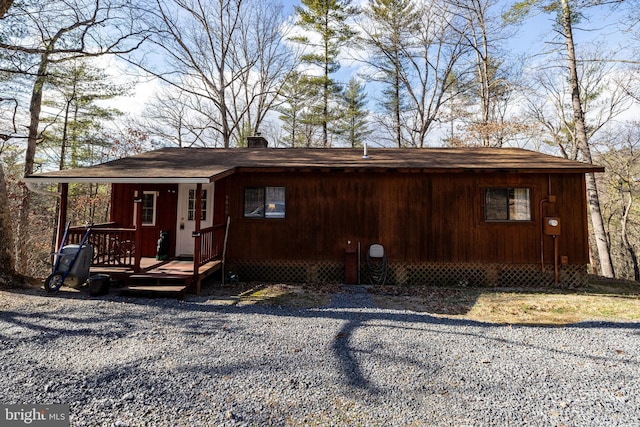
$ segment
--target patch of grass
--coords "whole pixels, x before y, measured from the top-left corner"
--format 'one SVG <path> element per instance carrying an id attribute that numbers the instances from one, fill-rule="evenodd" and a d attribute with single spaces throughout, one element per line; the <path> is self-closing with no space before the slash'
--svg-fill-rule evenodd
<path id="1" fill-rule="evenodd" d="M 612 296 L 573 294 L 503 292 L 487 292 L 482 293 L 472 308 L 463 317 L 474 320 L 495 323 L 524 324 L 565 324 L 591 320 L 602 320 L 631 321 L 640 320 L 640 297 L 628 299 L 620 299 Z"/>
<path id="2" fill-rule="evenodd" d="M 408 287 L 396 286 L 374 286 L 368 288 L 377 307 L 381 308 L 416 311 L 435 315 L 501 324 L 538 324 L 559 325 L 594 320 L 617 321 L 640 321 L 640 283 L 600 278 L 593 276 L 588 285 L 579 289 L 503 289 L 481 288 L 452 288 L 417 286 Z M 323 307 L 329 304 L 333 293 L 341 291 L 340 285 L 302 284 L 298 285 L 286 284 L 240 283 L 213 288 L 208 294 L 215 299 L 227 299 L 229 303 L 246 304 L 265 304 L 303 308 Z"/>
<path id="3" fill-rule="evenodd" d="M 331 294 L 319 291 L 315 291 L 307 287 L 283 284 L 270 284 L 263 285 L 245 292 L 239 296 L 239 303 L 244 304 L 264 304 L 302 308 L 320 307 L 326 305 L 330 302 Z"/>
<path id="4" fill-rule="evenodd" d="M 381 308 L 392 309 L 400 309 L 446 315 L 460 315 L 468 312 L 475 303 L 481 290 L 474 288 L 445 288 L 421 286 L 404 287 L 398 286 L 376 286 L 369 289 L 377 306 Z"/>
<path id="5" fill-rule="evenodd" d="M 385 308 L 410 310 L 492 323 L 509 324 L 541 324 L 558 325 L 593 320 L 622 321 L 640 321 L 640 285 L 623 281 L 614 281 L 607 279 L 594 282 L 583 288 L 576 290 L 544 289 L 515 289 L 503 290 L 476 288 L 450 289 L 438 288 L 397 288 L 392 299 L 388 297 L 389 292 L 381 292 L 377 288 L 375 300 L 378 305 Z"/>

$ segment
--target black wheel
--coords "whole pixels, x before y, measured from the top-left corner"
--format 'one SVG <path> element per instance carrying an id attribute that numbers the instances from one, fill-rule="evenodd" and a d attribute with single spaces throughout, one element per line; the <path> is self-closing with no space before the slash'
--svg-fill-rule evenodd
<path id="1" fill-rule="evenodd" d="M 53 273 L 55 274 L 51 274 L 45 281 L 45 285 L 44 283 L 45 289 L 49 292 L 56 292 L 59 290 L 63 283 L 63 278 L 62 274 L 58 273 Z"/>

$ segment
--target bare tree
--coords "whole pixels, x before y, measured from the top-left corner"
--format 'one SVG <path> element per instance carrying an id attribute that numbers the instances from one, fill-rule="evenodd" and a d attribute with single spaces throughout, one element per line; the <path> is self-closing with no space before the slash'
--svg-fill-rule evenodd
<path id="1" fill-rule="evenodd" d="M 0 158 L 0 283 L 5 282 L 12 285 L 23 280 L 17 276 L 15 271 L 14 242 L 14 238 L 6 180 L 3 163 Z M 9 101 L 14 105 L 10 113 L 12 126 L 11 134 L 17 134 L 16 120 L 17 106 L 17 100 L 13 99 Z M 0 19 L 4 18 L 10 7 L 12 6 L 13 0 L 0 0 Z M 4 151 L 5 147 L 4 143 L 10 139 L 12 135 L 6 134 L 0 134 L 0 139 L 3 143 L 0 147 L 0 155 Z M 3 96 L 0 101 L 7 101 Z"/>
<path id="2" fill-rule="evenodd" d="M 14 242 L 12 224 L 9 206 L 9 201 L 3 163 L 0 159 L 0 276 L 5 276 L 8 280 L 12 280 L 15 273 Z M 12 4 L 14 0 L 0 0 L 0 19 L 3 18 Z M 15 118 L 16 110 L 14 107 L 12 115 L 13 133 L 17 132 L 15 125 Z M 9 139 L 9 135 L 0 135 L 1 140 L 5 142 Z M 0 148 L 0 155 L 2 150 Z"/>
<path id="3" fill-rule="evenodd" d="M 407 90 L 408 106 L 408 112 L 403 118 L 410 136 L 410 145 L 421 148 L 425 146 L 427 134 L 438 119 L 443 105 L 459 94 L 453 76 L 455 67 L 465 52 L 462 35 L 466 32 L 460 28 L 468 26 L 465 22 L 458 19 L 443 4 L 433 3 L 424 8 L 421 15 L 420 30 L 415 36 L 412 44 L 406 47 L 403 53 L 409 59 L 409 65 L 403 72 L 402 77 Z"/>
<path id="4" fill-rule="evenodd" d="M 541 70 L 534 75 L 526 99 L 528 116 L 534 119 L 545 138 L 544 143 L 559 150 L 562 156 L 577 161 L 580 157 L 580 150 L 576 142 L 572 103 L 567 79 L 559 72 L 563 67 L 552 66 Z M 604 49 L 597 48 L 592 51 L 583 51 L 583 57 L 578 59 L 578 77 L 588 140 L 594 138 L 603 129 L 628 109 L 632 101 L 628 93 L 632 75 L 619 73 L 613 64 L 592 60 L 597 56 L 601 56 Z"/>
<path id="5" fill-rule="evenodd" d="M 190 94 L 182 92 L 179 88 L 169 85 L 164 86 L 156 93 L 143 112 L 142 117 L 139 118 L 137 127 L 151 136 L 158 138 L 163 145 L 168 143 L 179 147 L 206 146 L 212 143 L 206 140 L 215 137 L 210 134 L 209 120 L 202 114 L 197 111 Z"/>
<path id="6" fill-rule="evenodd" d="M 589 163 L 593 163 L 581 97 L 577 68 L 577 63 L 573 33 L 573 13 L 567 0 L 561 0 L 562 12 L 562 25 L 566 46 L 567 60 L 575 129 L 575 136 L 576 142 L 580 149 L 584 160 Z M 601 272 L 606 277 L 615 277 L 609 246 L 604 226 L 600 205 L 595 173 L 588 173 L 586 179 L 587 193 L 594 235 L 598 250 Z"/>
<path id="7" fill-rule="evenodd" d="M 91 3 L 75 1 L 26 2 L 12 8 L 24 31 L 20 34 L 6 34 L 0 43 L 0 47 L 17 67 L 11 71 L 17 74 L 25 74 L 34 77 L 29 105 L 29 120 L 24 170 L 25 176 L 33 173 L 36 150 L 40 137 L 40 118 L 42 105 L 43 91 L 48 78 L 50 65 L 80 58 L 96 57 L 107 54 L 128 53 L 138 48 L 145 38 L 144 31 L 137 27 L 140 11 L 132 1 L 118 0 L 95 0 Z M 17 269 L 21 272 L 27 272 L 27 260 L 26 253 L 28 245 L 29 212 L 31 207 L 31 192 L 24 186 L 21 204 L 21 210 L 18 225 L 18 238 Z M 25 62 L 30 63 L 32 68 L 23 68 Z"/>
<path id="8" fill-rule="evenodd" d="M 153 41 L 167 59 L 165 67 L 159 67 L 155 64 L 144 64 L 145 70 L 158 77 L 175 89 L 183 97 L 191 98 L 184 104 L 194 113 L 185 113 L 198 115 L 202 128 L 211 129 L 220 140 L 223 147 L 230 147 L 233 140 L 240 141 L 244 132 L 253 132 L 257 130 L 275 101 L 283 78 L 294 68 L 294 57 L 284 44 L 284 37 L 281 32 L 284 22 L 282 10 L 271 3 L 254 0 L 156 0 L 156 11 L 150 22 L 156 32 Z M 198 138 L 210 145 L 204 134 Z"/>
<path id="9" fill-rule="evenodd" d="M 506 16 L 510 19 L 518 20 L 529 14 L 536 8 L 545 12 L 555 12 L 557 16 L 556 29 L 563 42 L 568 82 L 568 92 L 570 93 L 573 128 L 572 136 L 583 160 L 589 163 L 593 162 L 582 96 L 578 71 L 578 63 L 573 33 L 578 14 L 589 6 L 601 4 L 599 2 L 570 5 L 568 0 L 557 2 L 543 0 L 525 1 L 514 4 Z M 615 276 L 601 210 L 595 174 L 587 174 L 586 180 L 587 194 L 594 237 L 596 242 L 601 273 L 606 277 L 611 277 Z"/>
<path id="10" fill-rule="evenodd" d="M 248 29 L 242 39 L 247 41 L 242 45 L 237 62 L 241 63 L 254 64 L 251 72 L 240 75 L 238 92 L 240 96 L 234 99 L 235 117 L 242 117 L 241 129 L 246 133 L 253 135 L 259 133 L 268 113 L 273 111 L 280 101 L 278 96 L 282 90 L 283 86 L 299 62 L 299 53 L 286 45 L 288 34 L 283 25 L 285 18 L 283 14 L 282 6 L 271 2 L 259 1 L 242 16 L 243 28 Z M 245 141 L 244 135 L 240 134 L 237 143 L 239 144 Z M 242 99 L 242 103 L 237 102 Z"/>
<path id="11" fill-rule="evenodd" d="M 457 121 L 465 123 L 464 138 L 476 145 L 500 147 L 514 130 L 514 123 L 510 123 L 506 118 L 509 104 L 516 86 L 513 81 L 518 69 L 518 62 L 508 58 L 503 46 L 509 35 L 508 26 L 499 14 L 498 8 L 499 4 L 494 0 L 445 0 L 451 13 L 466 26 L 454 26 L 453 30 L 459 32 L 468 51 L 468 55 L 461 61 L 463 66 L 458 68 L 455 77 L 458 81 L 457 85 L 465 88 L 461 98 L 462 105 L 452 108 L 464 108 L 467 112 Z"/>
<path id="12" fill-rule="evenodd" d="M 15 271 L 14 244 L 12 224 L 9 206 L 9 200 L 3 163 L 0 159 L 0 278 L 3 276 L 12 275 Z M 0 150 L 1 155 L 3 150 Z"/>
<path id="13" fill-rule="evenodd" d="M 612 257 L 618 277 L 630 278 L 636 281 L 640 281 L 640 262 L 638 258 L 638 244 L 640 237 L 640 212 L 637 202 L 640 192 L 640 135 L 637 122 L 632 122 L 626 125 L 619 126 L 611 132 L 607 132 L 598 140 L 603 148 L 602 152 L 596 155 L 598 162 L 605 166 L 605 174 L 600 180 L 605 189 L 602 196 L 603 210 L 612 252 Z"/>

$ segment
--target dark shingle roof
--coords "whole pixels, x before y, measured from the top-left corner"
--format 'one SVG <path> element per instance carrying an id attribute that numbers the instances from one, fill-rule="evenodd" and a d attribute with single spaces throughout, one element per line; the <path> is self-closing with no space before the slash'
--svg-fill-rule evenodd
<path id="1" fill-rule="evenodd" d="M 373 170 L 377 171 L 392 170 L 441 173 L 470 172 L 489 172 L 498 171 L 528 173 L 574 173 L 603 172 L 601 167 L 517 148 L 443 148 L 409 149 L 386 148 L 368 149 L 368 158 L 363 158 L 363 150 L 339 148 L 329 149 L 237 149 L 175 148 L 165 148 L 93 166 L 31 175 L 28 181 L 57 182 L 173 182 L 210 182 L 234 172 L 243 170 L 262 171 L 299 171 L 329 169 L 334 170 Z"/>

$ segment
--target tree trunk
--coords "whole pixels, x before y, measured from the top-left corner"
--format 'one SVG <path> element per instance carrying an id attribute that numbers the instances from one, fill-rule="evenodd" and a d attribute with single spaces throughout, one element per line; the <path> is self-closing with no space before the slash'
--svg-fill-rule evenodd
<path id="1" fill-rule="evenodd" d="M 570 8 L 567 0 L 562 0 L 563 19 L 569 71 L 569 80 L 571 91 L 575 128 L 575 134 L 576 142 L 583 155 L 586 162 L 592 163 L 592 158 L 585 126 L 585 120 L 581 102 L 577 71 L 575 48 L 572 32 L 572 17 Z M 586 185 L 589 205 L 594 235 L 596 242 L 600 264 L 601 274 L 606 277 L 615 277 L 609 246 L 604 226 L 595 176 L 592 172 L 586 175 Z"/>
<path id="2" fill-rule="evenodd" d="M 27 148 L 25 157 L 24 176 L 31 175 L 34 171 L 34 165 L 36 149 L 39 135 L 38 132 L 44 84 L 46 80 L 46 75 L 49 55 L 46 53 L 42 55 L 36 79 L 33 86 L 30 104 L 30 122 L 28 130 Z M 21 207 L 19 216 L 18 233 L 17 261 L 16 266 L 18 272 L 24 275 L 28 275 L 29 231 L 29 215 L 31 208 L 31 191 L 25 186 L 23 186 L 22 193 Z"/>
<path id="3" fill-rule="evenodd" d="M 14 243 L 11 218 L 10 213 L 7 186 L 2 162 L 0 160 L 0 276 L 14 276 L 15 272 Z M 13 0 L 0 0 L 0 19 L 4 16 L 13 3 Z"/>
<path id="4" fill-rule="evenodd" d="M 638 263 L 638 258 L 634 248 L 628 237 L 627 228 L 628 217 L 632 207 L 633 198 L 630 192 L 629 196 L 629 200 L 625 206 L 623 206 L 623 214 L 621 220 L 621 239 L 624 246 L 630 257 L 634 273 L 634 281 L 640 281 L 640 267 Z M 623 204 L 624 202 L 624 196 L 623 198 Z"/>
<path id="5" fill-rule="evenodd" d="M 394 94 L 393 105 L 394 123 L 393 123 L 396 135 L 396 144 L 398 148 L 402 148 L 402 138 L 401 115 L 401 111 L 400 100 L 401 96 L 400 91 L 400 80 L 398 66 L 396 61 L 396 66 L 394 78 Z M 397 55 L 395 60 L 398 61 Z"/>
<path id="6" fill-rule="evenodd" d="M 10 215 L 8 193 L 6 185 L 6 181 L 2 162 L 0 160 L 0 273 L 13 272 L 15 267 L 14 252 L 14 242 L 12 228 L 12 224 Z"/>
<path id="7" fill-rule="evenodd" d="M 0 18 L 4 17 L 4 16 L 8 10 L 11 6 L 13 2 L 13 0 L 0 0 Z"/>

